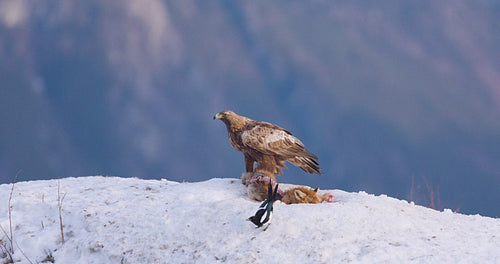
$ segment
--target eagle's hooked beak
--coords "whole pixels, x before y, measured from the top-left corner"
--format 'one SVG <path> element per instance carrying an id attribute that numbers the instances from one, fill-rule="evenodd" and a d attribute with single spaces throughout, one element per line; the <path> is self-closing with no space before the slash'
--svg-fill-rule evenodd
<path id="1" fill-rule="evenodd" d="M 213 118 L 214 120 L 217 119 L 222 119 L 223 117 L 221 113 L 217 113 Z"/>

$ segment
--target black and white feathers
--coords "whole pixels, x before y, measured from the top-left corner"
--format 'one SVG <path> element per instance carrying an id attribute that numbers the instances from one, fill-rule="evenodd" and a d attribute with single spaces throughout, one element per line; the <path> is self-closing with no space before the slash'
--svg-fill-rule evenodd
<path id="1" fill-rule="evenodd" d="M 273 210 L 273 204 L 276 199 L 278 188 L 278 184 L 276 184 L 274 191 L 271 183 L 269 183 L 268 192 L 268 197 L 259 207 L 255 215 L 247 219 L 253 223 L 258 227 L 262 227 L 262 226 L 266 225 L 266 230 L 267 228 L 271 222 Z"/>

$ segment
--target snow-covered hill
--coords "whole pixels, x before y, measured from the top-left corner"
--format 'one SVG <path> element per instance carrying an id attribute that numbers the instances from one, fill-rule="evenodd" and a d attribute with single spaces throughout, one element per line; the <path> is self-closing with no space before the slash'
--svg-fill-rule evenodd
<path id="1" fill-rule="evenodd" d="M 14 243 L 14 261 L 38 263 L 51 260 L 57 263 L 336 263 L 344 262 L 361 263 L 500 263 L 500 219 L 454 213 L 449 210 L 440 212 L 382 195 L 376 196 L 365 193 L 349 193 L 338 190 L 331 191 L 338 202 L 312 205 L 288 205 L 276 202 L 273 221 L 267 230 L 258 229 L 246 219 L 255 212 L 260 203 L 247 199 L 245 188 L 238 179 L 214 179 L 204 182 L 190 183 L 97 176 L 60 179 L 60 193 L 65 196 L 62 205 L 62 218 L 64 226 L 65 244 L 61 242 L 57 201 L 58 193 L 58 180 L 23 182 L 16 183 L 12 198 L 12 224 Z M 0 185 L 1 204 L 0 223 L 7 234 L 0 235 L 3 244 L 9 248 L 9 220 L 7 206 L 12 185 Z M 3 263 L 9 255 L 3 254 Z"/>

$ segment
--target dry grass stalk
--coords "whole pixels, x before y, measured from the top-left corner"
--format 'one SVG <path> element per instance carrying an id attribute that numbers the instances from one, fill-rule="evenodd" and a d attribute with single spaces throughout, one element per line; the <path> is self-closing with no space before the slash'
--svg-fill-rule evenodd
<path id="1" fill-rule="evenodd" d="M 58 206 L 59 214 L 60 230 L 62 242 L 64 244 L 65 241 L 64 236 L 63 228 L 62 215 L 62 204 L 64 199 L 66 195 L 66 192 L 61 198 L 60 189 L 60 179 L 58 179 Z"/>
<path id="2" fill-rule="evenodd" d="M 12 217 L 11 202 L 14 189 L 17 178 L 21 171 L 20 169 L 16 174 L 13 181 L 11 191 L 9 196 L 8 205 L 8 212 L 9 222 L 10 238 L 9 238 L 11 246 L 11 253 L 14 254 L 13 245 L 13 240 L 12 221 Z"/>

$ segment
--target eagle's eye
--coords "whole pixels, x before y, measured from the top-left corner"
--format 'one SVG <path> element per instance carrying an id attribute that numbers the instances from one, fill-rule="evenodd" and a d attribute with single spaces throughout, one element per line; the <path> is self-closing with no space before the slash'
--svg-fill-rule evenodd
<path id="1" fill-rule="evenodd" d="M 226 116 L 224 112 L 220 112 L 216 114 L 213 118 L 214 119 L 224 119 Z"/>

